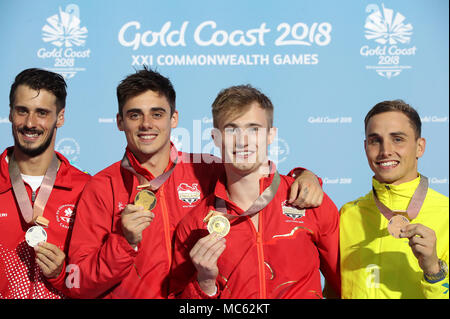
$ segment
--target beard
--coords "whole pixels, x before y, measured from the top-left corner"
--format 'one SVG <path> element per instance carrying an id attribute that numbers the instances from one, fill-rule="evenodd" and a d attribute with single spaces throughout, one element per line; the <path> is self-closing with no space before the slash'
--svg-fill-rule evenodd
<path id="1" fill-rule="evenodd" d="M 46 140 L 44 140 L 41 144 L 36 147 L 32 148 L 33 147 L 29 147 L 25 144 L 21 144 L 13 130 L 13 134 L 15 147 L 17 147 L 21 152 L 30 157 L 35 157 L 40 155 L 46 151 L 49 147 L 52 141 L 56 126 L 56 121 L 55 123 L 51 129 L 50 128 L 50 133 Z M 25 127 L 22 128 L 18 130 L 21 133 L 32 133 L 42 134 L 42 131 L 34 129 L 29 129 Z"/>

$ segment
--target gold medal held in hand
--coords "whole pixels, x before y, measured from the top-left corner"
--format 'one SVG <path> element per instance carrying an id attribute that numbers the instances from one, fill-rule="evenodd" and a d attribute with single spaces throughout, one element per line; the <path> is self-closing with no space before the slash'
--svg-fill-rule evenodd
<path id="1" fill-rule="evenodd" d="M 224 216 L 220 214 L 215 214 L 211 216 L 208 219 L 207 230 L 208 228 L 209 233 L 216 233 L 221 236 L 224 237 L 229 233 L 230 229 L 230 223 L 228 219 Z"/>
<path id="2" fill-rule="evenodd" d="M 156 206 L 157 200 L 156 201 L 156 196 L 153 192 L 144 189 L 138 192 L 135 197 L 134 204 L 135 205 L 144 207 L 144 209 L 152 211 L 151 210 Z"/>

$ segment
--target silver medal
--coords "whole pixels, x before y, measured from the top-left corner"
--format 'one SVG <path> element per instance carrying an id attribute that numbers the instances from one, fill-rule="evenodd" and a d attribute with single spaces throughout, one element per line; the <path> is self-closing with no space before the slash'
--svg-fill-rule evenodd
<path id="1" fill-rule="evenodd" d="M 47 238 L 47 234 L 43 227 L 39 226 L 33 226 L 28 229 L 25 235 L 26 242 L 27 242 L 30 247 L 34 247 L 40 243 L 41 242 L 46 242 Z"/>

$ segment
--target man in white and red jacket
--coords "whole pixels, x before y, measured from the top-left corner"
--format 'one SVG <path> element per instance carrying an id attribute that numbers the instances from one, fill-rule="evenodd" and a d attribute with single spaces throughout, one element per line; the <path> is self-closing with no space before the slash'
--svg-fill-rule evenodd
<path id="1" fill-rule="evenodd" d="M 64 297 L 62 291 L 65 284 L 65 259 L 68 249 L 69 235 L 73 225 L 77 202 L 84 187 L 90 176 L 73 167 L 64 156 L 54 151 L 56 132 L 64 123 L 64 116 L 66 93 L 66 84 L 62 76 L 51 72 L 39 69 L 27 69 L 17 75 L 10 91 L 10 118 L 15 145 L 6 149 L 0 156 L 0 298 L 30 298 L 35 299 Z M 34 203 L 40 196 L 44 178 L 47 174 L 52 162 L 57 170 L 55 179 L 49 196 L 39 215 L 47 221 L 45 231 L 47 235 L 46 242 L 42 242 L 33 248 L 28 245 L 25 239 L 26 230 L 35 225 L 37 217 Z M 10 171 L 12 161 L 16 163 L 18 183 L 22 183 L 22 193 L 14 188 Z M 33 217 L 29 219 L 20 205 L 20 201 L 29 203 Z"/>
<path id="2" fill-rule="evenodd" d="M 95 175 L 87 185 L 80 200 L 69 253 L 70 263 L 77 266 L 79 277 L 79 285 L 74 285 L 70 291 L 71 296 L 82 298 L 166 298 L 168 294 L 168 282 L 172 259 L 173 234 L 178 222 L 195 207 L 206 196 L 212 192 L 217 178 L 224 169 L 219 158 L 204 154 L 190 154 L 179 152 L 170 141 L 170 132 L 178 123 L 178 113 L 175 109 L 175 92 L 169 80 L 158 73 L 145 68 L 123 79 L 117 89 L 119 111 L 117 115 L 117 127 L 126 134 L 127 144 L 124 158 Z M 298 198 L 309 203 L 321 202 L 321 188 L 315 176 L 309 172 L 299 177 L 300 186 L 293 187 L 293 199 Z M 144 189 L 152 190 L 156 199 L 155 208 L 143 207 L 134 204 L 135 194 Z M 311 191 L 305 195 L 305 188 Z"/>

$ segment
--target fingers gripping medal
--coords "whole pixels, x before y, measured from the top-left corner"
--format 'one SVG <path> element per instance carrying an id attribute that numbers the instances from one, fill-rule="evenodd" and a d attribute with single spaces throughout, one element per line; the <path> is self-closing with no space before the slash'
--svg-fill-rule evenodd
<path id="1" fill-rule="evenodd" d="M 144 207 L 144 209 L 152 211 L 151 210 L 156 206 L 157 200 L 156 201 L 156 196 L 153 192 L 144 189 L 144 190 L 139 191 L 135 197 L 134 204 L 135 205 Z"/>
<path id="2" fill-rule="evenodd" d="M 31 226 L 27 231 L 25 237 L 27 243 L 30 247 L 34 247 L 37 245 L 42 242 L 46 242 L 47 238 L 47 234 L 43 227 L 39 226 Z"/>
<path id="3" fill-rule="evenodd" d="M 40 243 L 42 242 L 46 242 L 47 240 L 47 234 L 44 228 L 44 227 L 48 227 L 49 221 L 45 218 L 41 216 L 38 216 L 35 221 L 36 225 L 29 228 L 25 234 L 25 238 L 27 243 L 30 247 L 34 247 Z"/>
<path id="4" fill-rule="evenodd" d="M 408 219 L 404 216 L 400 215 L 395 215 L 390 219 L 387 227 L 388 231 L 392 236 L 396 238 L 400 238 L 401 229 L 406 226 L 410 223 Z"/>
<path id="5" fill-rule="evenodd" d="M 210 211 L 210 212 L 207 216 L 204 221 L 208 223 L 207 226 L 209 233 L 216 233 L 222 237 L 224 237 L 229 233 L 230 229 L 230 223 L 228 219 L 220 213 L 214 211 Z"/>
<path id="6" fill-rule="evenodd" d="M 378 209 L 381 214 L 388 220 L 389 220 L 387 228 L 389 233 L 396 238 L 400 238 L 401 229 L 405 227 L 409 224 L 411 220 L 415 219 L 419 213 L 426 196 L 428 189 L 428 177 L 421 175 L 419 184 L 414 193 L 406 210 L 392 210 L 389 208 L 379 200 L 376 192 L 374 187 L 372 188 L 373 198 Z"/>

